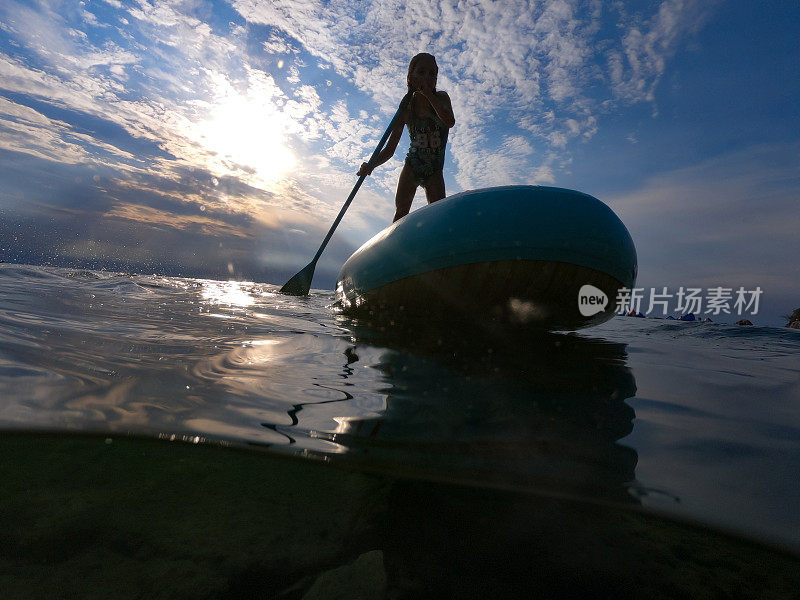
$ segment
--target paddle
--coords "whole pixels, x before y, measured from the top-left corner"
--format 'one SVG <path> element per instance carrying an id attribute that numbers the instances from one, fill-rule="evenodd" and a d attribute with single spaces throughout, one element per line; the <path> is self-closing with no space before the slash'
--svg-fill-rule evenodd
<path id="1" fill-rule="evenodd" d="M 366 175 L 361 175 L 339 213 L 312 261 L 305 267 L 291 278 L 279 291 L 284 294 L 300 296 L 308 295 L 316 264 L 322 253 L 359 189 Z M 409 92 L 402 100 L 398 109 L 376 148 L 369 161 L 369 165 L 374 161 L 386 143 L 405 105 L 410 99 L 414 92 Z"/>

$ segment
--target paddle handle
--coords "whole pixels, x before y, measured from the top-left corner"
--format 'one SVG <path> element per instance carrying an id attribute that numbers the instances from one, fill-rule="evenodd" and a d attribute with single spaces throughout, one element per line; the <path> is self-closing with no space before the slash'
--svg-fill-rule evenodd
<path id="1" fill-rule="evenodd" d="M 356 194 L 365 179 L 366 175 L 361 175 L 352 190 L 317 252 L 310 264 L 315 264 L 318 260 Z M 375 150 L 369 160 L 369 165 L 373 162 L 385 145 L 398 119 L 399 119 L 403 109 L 413 93 L 409 92 L 402 100 L 398 109 Z"/>

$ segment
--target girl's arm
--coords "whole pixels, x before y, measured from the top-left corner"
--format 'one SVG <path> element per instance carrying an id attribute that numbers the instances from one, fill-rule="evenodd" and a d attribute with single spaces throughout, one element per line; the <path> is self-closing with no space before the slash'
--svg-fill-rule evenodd
<path id="1" fill-rule="evenodd" d="M 403 109 L 400 117 L 395 124 L 394 127 L 386 144 L 376 158 L 371 164 L 363 163 L 359 169 L 357 175 L 362 176 L 371 175 L 374 169 L 386 162 L 393 156 L 401 138 L 406 120 L 406 109 Z"/>
<path id="2" fill-rule="evenodd" d="M 430 104 L 437 115 L 448 128 L 452 128 L 455 124 L 455 119 L 450 98 L 446 92 L 440 91 L 435 93 L 421 87 L 417 92 L 423 96 Z"/>

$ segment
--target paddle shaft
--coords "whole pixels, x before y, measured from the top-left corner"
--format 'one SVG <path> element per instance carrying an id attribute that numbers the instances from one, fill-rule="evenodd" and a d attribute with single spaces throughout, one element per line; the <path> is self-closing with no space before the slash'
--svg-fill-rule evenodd
<path id="1" fill-rule="evenodd" d="M 310 264 L 315 264 L 318 260 L 356 194 L 365 179 L 366 175 L 359 176 L 359 178 L 343 206 L 313 259 Z M 368 164 L 370 164 L 375 160 L 387 141 L 411 94 L 407 94 L 403 99 L 389 126 L 386 130 L 371 157 Z"/>

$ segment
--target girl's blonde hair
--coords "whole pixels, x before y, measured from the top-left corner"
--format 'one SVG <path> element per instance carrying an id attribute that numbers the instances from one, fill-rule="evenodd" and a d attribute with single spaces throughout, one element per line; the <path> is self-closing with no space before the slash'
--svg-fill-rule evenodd
<path id="1" fill-rule="evenodd" d="M 412 58 L 409 64 L 407 77 L 407 81 L 408 91 L 412 91 L 411 81 L 410 78 L 413 71 L 416 65 L 423 59 L 428 58 L 432 60 L 436 66 L 438 71 L 438 65 L 434 56 L 428 53 L 419 53 Z"/>

